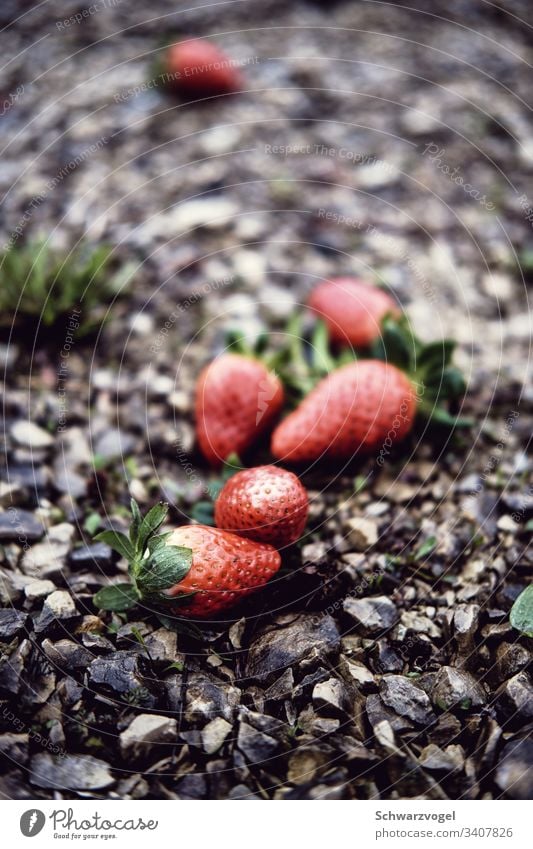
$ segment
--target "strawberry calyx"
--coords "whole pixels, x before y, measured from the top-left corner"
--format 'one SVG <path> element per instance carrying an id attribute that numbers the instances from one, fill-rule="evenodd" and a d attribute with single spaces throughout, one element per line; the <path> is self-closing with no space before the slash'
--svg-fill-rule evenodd
<path id="1" fill-rule="evenodd" d="M 127 560 L 131 583 L 117 584 L 102 588 L 93 597 L 96 608 L 118 612 L 124 612 L 142 602 L 158 605 L 175 605 L 195 594 L 189 593 L 179 596 L 169 597 L 167 591 L 186 577 L 192 565 L 193 553 L 190 548 L 166 544 L 171 533 L 158 533 L 168 514 L 168 504 L 161 502 L 152 507 L 144 517 L 141 514 L 137 502 L 132 498 L 130 503 L 132 518 L 128 535 L 114 530 L 106 530 L 97 534 L 94 539 L 105 543 Z"/>
<path id="2" fill-rule="evenodd" d="M 454 416 L 448 408 L 449 404 L 460 400 L 466 393 L 466 382 L 460 369 L 452 364 L 456 342 L 450 338 L 424 344 L 412 330 L 407 318 L 404 314 L 401 318 L 386 316 L 382 319 L 380 336 L 369 349 L 369 354 L 372 358 L 391 363 L 407 374 L 417 391 L 417 412 L 420 417 L 434 424 L 450 428 L 461 427 L 470 427 L 474 424 L 470 418 Z"/>
<path id="3" fill-rule="evenodd" d="M 272 370 L 272 363 L 275 359 L 275 354 L 268 353 L 268 347 L 270 342 L 269 335 L 265 332 L 260 333 L 255 340 L 251 343 L 245 334 L 239 330 L 235 329 L 227 332 L 225 336 L 225 353 L 240 355 L 259 362 L 263 364 L 267 369 Z"/>
<path id="4" fill-rule="evenodd" d="M 357 356 L 353 348 L 344 348 L 337 354 L 332 353 L 329 342 L 329 332 L 327 326 L 323 320 L 316 321 L 311 336 L 306 335 L 301 314 L 294 314 L 288 321 L 284 333 L 286 340 L 285 345 L 278 351 L 273 353 L 270 360 L 270 366 L 278 375 L 288 390 L 289 400 L 295 405 L 316 386 L 320 380 L 336 369 L 356 360 Z"/>

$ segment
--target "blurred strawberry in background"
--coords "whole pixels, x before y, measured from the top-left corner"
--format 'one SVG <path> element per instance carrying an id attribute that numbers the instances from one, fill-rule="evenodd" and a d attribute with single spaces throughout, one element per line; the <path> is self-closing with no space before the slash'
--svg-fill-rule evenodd
<path id="1" fill-rule="evenodd" d="M 367 347 L 379 337 L 381 320 L 387 315 L 399 317 L 400 311 L 396 303 L 387 292 L 356 277 L 338 277 L 320 283 L 313 291 L 308 304 L 315 314 L 326 322 L 332 342 L 342 345 L 350 344 L 357 348 Z"/>
<path id="2" fill-rule="evenodd" d="M 186 41 L 174 44 L 167 49 L 164 59 L 164 70 L 168 76 L 167 83 L 172 89 L 189 98 L 214 96 L 232 93 L 240 89 L 243 83 L 237 60 L 231 59 L 212 42 L 201 39 L 191 39 Z"/>

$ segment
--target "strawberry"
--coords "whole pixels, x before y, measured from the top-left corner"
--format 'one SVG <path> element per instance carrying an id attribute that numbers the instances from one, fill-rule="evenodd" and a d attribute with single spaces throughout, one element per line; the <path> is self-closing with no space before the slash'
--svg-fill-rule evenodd
<path id="1" fill-rule="evenodd" d="M 270 545 L 252 541 L 224 530 L 201 525 L 181 526 L 170 533 L 168 545 L 183 546 L 192 549 L 192 566 L 186 577 L 167 591 L 170 597 L 178 597 L 184 594 L 195 593 L 190 602 L 185 599 L 176 610 L 180 615 L 202 618 L 211 616 L 234 606 L 243 598 L 263 587 L 280 568 L 281 560 L 279 553 Z"/>
<path id="2" fill-rule="evenodd" d="M 309 300 L 309 307 L 317 314 L 325 320 L 331 341 L 337 343 L 362 348 L 369 346 L 380 334 L 380 324 L 385 315 L 399 316 L 400 312 L 394 300 L 384 291 L 357 278 L 347 277 L 339 277 L 321 283 L 313 291 Z"/>
<path id="3" fill-rule="evenodd" d="M 276 458 L 296 462 L 313 461 L 325 456 L 347 460 L 358 451 L 365 453 L 370 452 L 382 445 L 390 434 L 398 442 L 406 436 L 413 426 L 417 405 L 415 386 L 397 367 L 378 360 L 362 360 L 337 369 L 321 381 L 291 414 L 279 424 L 272 436 L 272 453 Z"/>
<path id="4" fill-rule="evenodd" d="M 157 533 L 167 516 L 168 506 L 162 503 L 155 506 L 142 519 L 137 503 L 132 498 L 131 505 L 133 519 L 128 536 L 113 530 L 104 531 L 95 538 L 108 544 L 128 560 L 131 583 L 107 586 L 95 594 L 93 601 L 98 609 L 124 612 L 142 603 L 156 606 L 187 617 L 205 618 L 221 612 L 235 605 L 246 596 L 260 589 L 280 569 L 281 561 L 279 553 L 270 545 L 254 542 L 223 530 L 202 525 L 183 526 L 162 534 Z"/>
<path id="5" fill-rule="evenodd" d="M 234 474 L 226 483 L 218 496 L 215 506 L 215 521 L 217 526 L 262 543 L 268 543 L 278 548 L 289 545 L 299 539 L 306 524 L 308 512 L 308 499 L 306 491 L 296 476 L 287 470 L 275 466 L 269 465 L 247 469 Z"/>
<path id="6" fill-rule="evenodd" d="M 235 92 L 242 87 L 242 77 L 236 66 L 236 62 L 228 57 L 215 45 L 209 41 L 201 39 L 193 39 L 175 44 L 168 48 L 165 58 L 165 71 L 168 76 L 170 85 L 182 94 L 190 98 L 221 95 Z"/>
<path id="7" fill-rule="evenodd" d="M 308 363 L 297 344 L 284 378 L 295 392 L 305 396 L 294 411 L 274 430 L 271 443 L 272 454 L 278 459 L 296 462 L 313 461 L 324 455 L 346 460 L 357 452 L 368 453 L 380 447 L 377 463 L 382 465 L 392 446 L 404 439 L 413 426 L 415 415 L 434 425 L 448 430 L 472 425 L 471 419 L 454 416 L 448 405 L 456 405 L 466 391 L 466 384 L 460 370 L 452 364 L 455 343 L 450 338 L 424 344 L 413 332 L 405 315 L 397 319 L 386 317 L 382 320 L 379 336 L 372 342 L 369 352 L 371 359 L 354 360 L 354 352 L 346 348 L 336 360 L 328 351 L 324 323 L 318 322 L 313 338 L 313 348 Z M 328 375 L 316 383 L 316 379 L 324 372 Z"/>
<path id="8" fill-rule="evenodd" d="M 225 353 L 208 365 L 200 375 L 197 385 L 195 410 L 197 435 L 201 451 L 207 460 L 216 468 L 232 453 L 240 455 L 268 429 L 283 405 L 284 393 L 280 380 L 259 361 L 240 354 Z"/>

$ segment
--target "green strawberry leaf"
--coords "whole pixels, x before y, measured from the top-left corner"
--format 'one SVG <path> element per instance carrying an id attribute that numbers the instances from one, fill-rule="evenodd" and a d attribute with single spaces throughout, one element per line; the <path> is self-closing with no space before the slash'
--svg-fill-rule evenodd
<path id="1" fill-rule="evenodd" d="M 515 601 L 511 609 L 510 616 L 510 620 L 512 627 L 529 637 L 533 637 L 533 584 L 529 584 L 522 592 Z"/>
<path id="2" fill-rule="evenodd" d="M 447 339 L 442 339 L 428 344 L 423 347 L 417 357 L 416 362 L 416 368 L 417 372 L 424 371 L 427 373 L 436 369 L 440 371 L 445 367 L 451 363 L 456 344 L 455 340 Z"/>
<path id="3" fill-rule="evenodd" d="M 163 592 L 179 583 L 187 574 L 191 568 L 193 556 L 191 549 L 185 547 L 164 545 L 156 547 L 150 557 L 142 562 L 136 578 L 137 586 L 142 597 L 154 597 L 160 600 Z M 167 596 L 163 596 L 163 600 L 168 600 Z"/>
<path id="4" fill-rule="evenodd" d="M 156 535 L 149 539 L 147 545 L 148 552 L 151 554 L 162 545 L 166 545 L 168 539 L 171 535 L 171 532 Z"/>
<path id="5" fill-rule="evenodd" d="M 474 420 L 468 417 L 461 417 L 455 416 L 443 408 L 438 406 L 434 403 L 426 401 L 419 402 L 417 411 L 420 416 L 430 422 L 431 424 L 450 429 L 461 428 L 471 428 L 474 424 Z"/>
<path id="6" fill-rule="evenodd" d="M 191 514 L 191 518 L 200 524 L 204 525 L 215 526 L 214 517 L 214 505 L 212 501 L 203 500 L 198 502 L 192 507 Z"/>
<path id="7" fill-rule="evenodd" d="M 220 476 L 225 483 L 235 474 L 244 468 L 242 462 L 237 453 L 233 452 L 225 459 L 221 471 Z"/>
<path id="8" fill-rule="evenodd" d="M 266 332 L 261 332 L 258 336 L 253 347 L 253 354 L 256 358 L 260 358 L 267 351 L 269 342 L 269 334 Z"/>
<path id="9" fill-rule="evenodd" d="M 311 340 L 311 352 L 312 366 L 315 373 L 322 376 L 327 374 L 336 368 L 337 364 L 329 349 L 329 332 L 326 324 L 322 321 L 318 321 L 315 327 Z"/>
<path id="10" fill-rule="evenodd" d="M 391 363 L 403 370 L 408 371 L 415 356 L 415 343 L 405 321 L 401 322 L 391 318 L 386 317 L 382 320 L 380 337 L 371 345 L 371 352 L 374 357 L 383 361 Z"/>
<path id="11" fill-rule="evenodd" d="M 142 517 L 137 503 L 134 498 L 131 498 L 130 503 L 131 510 L 132 516 L 132 521 L 129 533 L 130 539 L 133 545 L 135 545 L 138 538 L 139 531 L 142 521 Z"/>
<path id="12" fill-rule="evenodd" d="M 225 345 L 226 349 L 229 349 L 229 353 L 236 354 L 241 354 L 245 356 L 250 356 L 252 352 L 247 344 L 245 335 L 241 330 L 235 329 L 230 329 L 225 335 Z"/>
<path id="13" fill-rule="evenodd" d="M 112 530 L 105 530 L 94 536 L 94 540 L 104 542 L 128 561 L 131 563 L 135 558 L 136 553 L 131 542 L 126 535 L 120 532 Z"/>
<path id="14" fill-rule="evenodd" d="M 149 539 L 154 535 L 164 522 L 168 512 L 168 504 L 161 502 L 150 509 L 142 521 L 139 528 L 137 538 L 137 552 L 140 554 L 144 553 Z"/>
<path id="15" fill-rule="evenodd" d="M 436 399 L 455 399 L 463 397 L 466 391 L 466 383 L 460 370 L 454 366 L 448 366 L 434 375 L 434 381 L 429 373 L 426 378 L 426 387 L 428 392 Z"/>
<path id="16" fill-rule="evenodd" d="M 139 602 L 139 593 L 133 585 L 124 583 L 107 586 L 99 590 L 93 597 L 93 602 L 96 608 L 102 610 L 118 612 L 124 612 L 136 606 Z"/>
<path id="17" fill-rule="evenodd" d="M 337 359 L 337 367 L 341 367 L 348 364 L 355 362 L 358 358 L 356 352 L 352 349 L 346 346 L 340 353 Z"/>

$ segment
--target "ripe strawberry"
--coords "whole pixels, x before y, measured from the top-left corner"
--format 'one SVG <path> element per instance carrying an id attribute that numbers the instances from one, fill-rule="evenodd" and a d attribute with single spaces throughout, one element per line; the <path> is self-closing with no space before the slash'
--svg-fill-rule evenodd
<path id="1" fill-rule="evenodd" d="M 181 526 L 171 532 L 167 540 L 167 545 L 184 547 L 192 550 L 192 565 L 186 577 L 165 592 L 169 597 L 178 596 L 184 593 L 196 593 L 188 603 L 185 599 L 175 611 L 181 615 L 202 618 L 212 616 L 237 604 L 241 599 L 263 587 L 282 565 L 280 555 L 272 546 L 252 541 L 220 529 L 201 525 Z"/>
<path id="2" fill-rule="evenodd" d="M 284 399 L 283 388 L 278 378 L 259 361 L 239 354 L 223 354 L 204 369 L 198 380 L 195 405 L 197 436 L 202 453 L 213 466 L 219 466 L 232 452 L 241 455 L 270 426 L 282 407 Z"/>
<path id="3" fill-rule="evenodd" d="M 238 472 L 229 479 L 219 494 L 215 506 L 215 521 L 217 526 L 259 542 L 268 543 L 278 548 L 289 545 L 299 539 L 306 524 L 308 512 L 308 499 L 306 491 L 294 473 L 275 466 L 267 465 L 248 469 Z"/>
<path id="4" fill-rule="evenodd" d="M 347 277 L 339 277 L 321 283 L 314 289 L 309 300 L 309 307 L 326 321 L 331 341 L 346 345 L 350 344 L 357 348 L 368 347 L 380 334 L 380 322 L 388 312 L 394 316 L 399 316 L 400 312 L 394 300 L 384 291 L 357 278 Z"/>
<path id="5" fill-rule="evenodd" d="M 413 426 L 417 404 L 416 391 L 410 380 L 395 366 L 378 360 L 363 360 L 340 367 L 322 380 L 290 415 L 278 425 L 272 436 L 272 452 L 276 458 L 295 462 L 314 461 L 323 456 L 347 460 L 358 451 L 368 453 L 383 445 L 388 436 L 398 442 L 406 436 Z"/>
<path id="6" fill-rule="evenodd" d="M 124 612 L 140 604 L 161 607 L 187 617 L 209 617 L 236 604 L 243 598 L 261 588 L 279 570 L 281 563 L 280 555 L 272 546 L 251 541 L 223 530 L 201 525 L 179 527 L 168 533 L 158 533 L 168 513 L 168 505 L 161 503 L 153 507 L 143 518 L 136 502 L 131 499 L 132 520 L 129 535 L 113 530 L 102 531 L 96 538 L 108 544 L 128 561 L 131 583 L 107 585 L 97 592 L 93 599 L 96 609 Z"/>
<path id="7" fill-rule="evenodd" d="M 170 85 L 181 93 L 191 98 L 227 94 L 239 90 L 242 86 L 242 77 L 236 66 L 236 61 L 232 60 L 214 44 L 207 40 L 199 39 L 192 39 L 187 41 L 175 44 L 168 48 L 165 58 L 165 69 L 170 78 Z"/>

